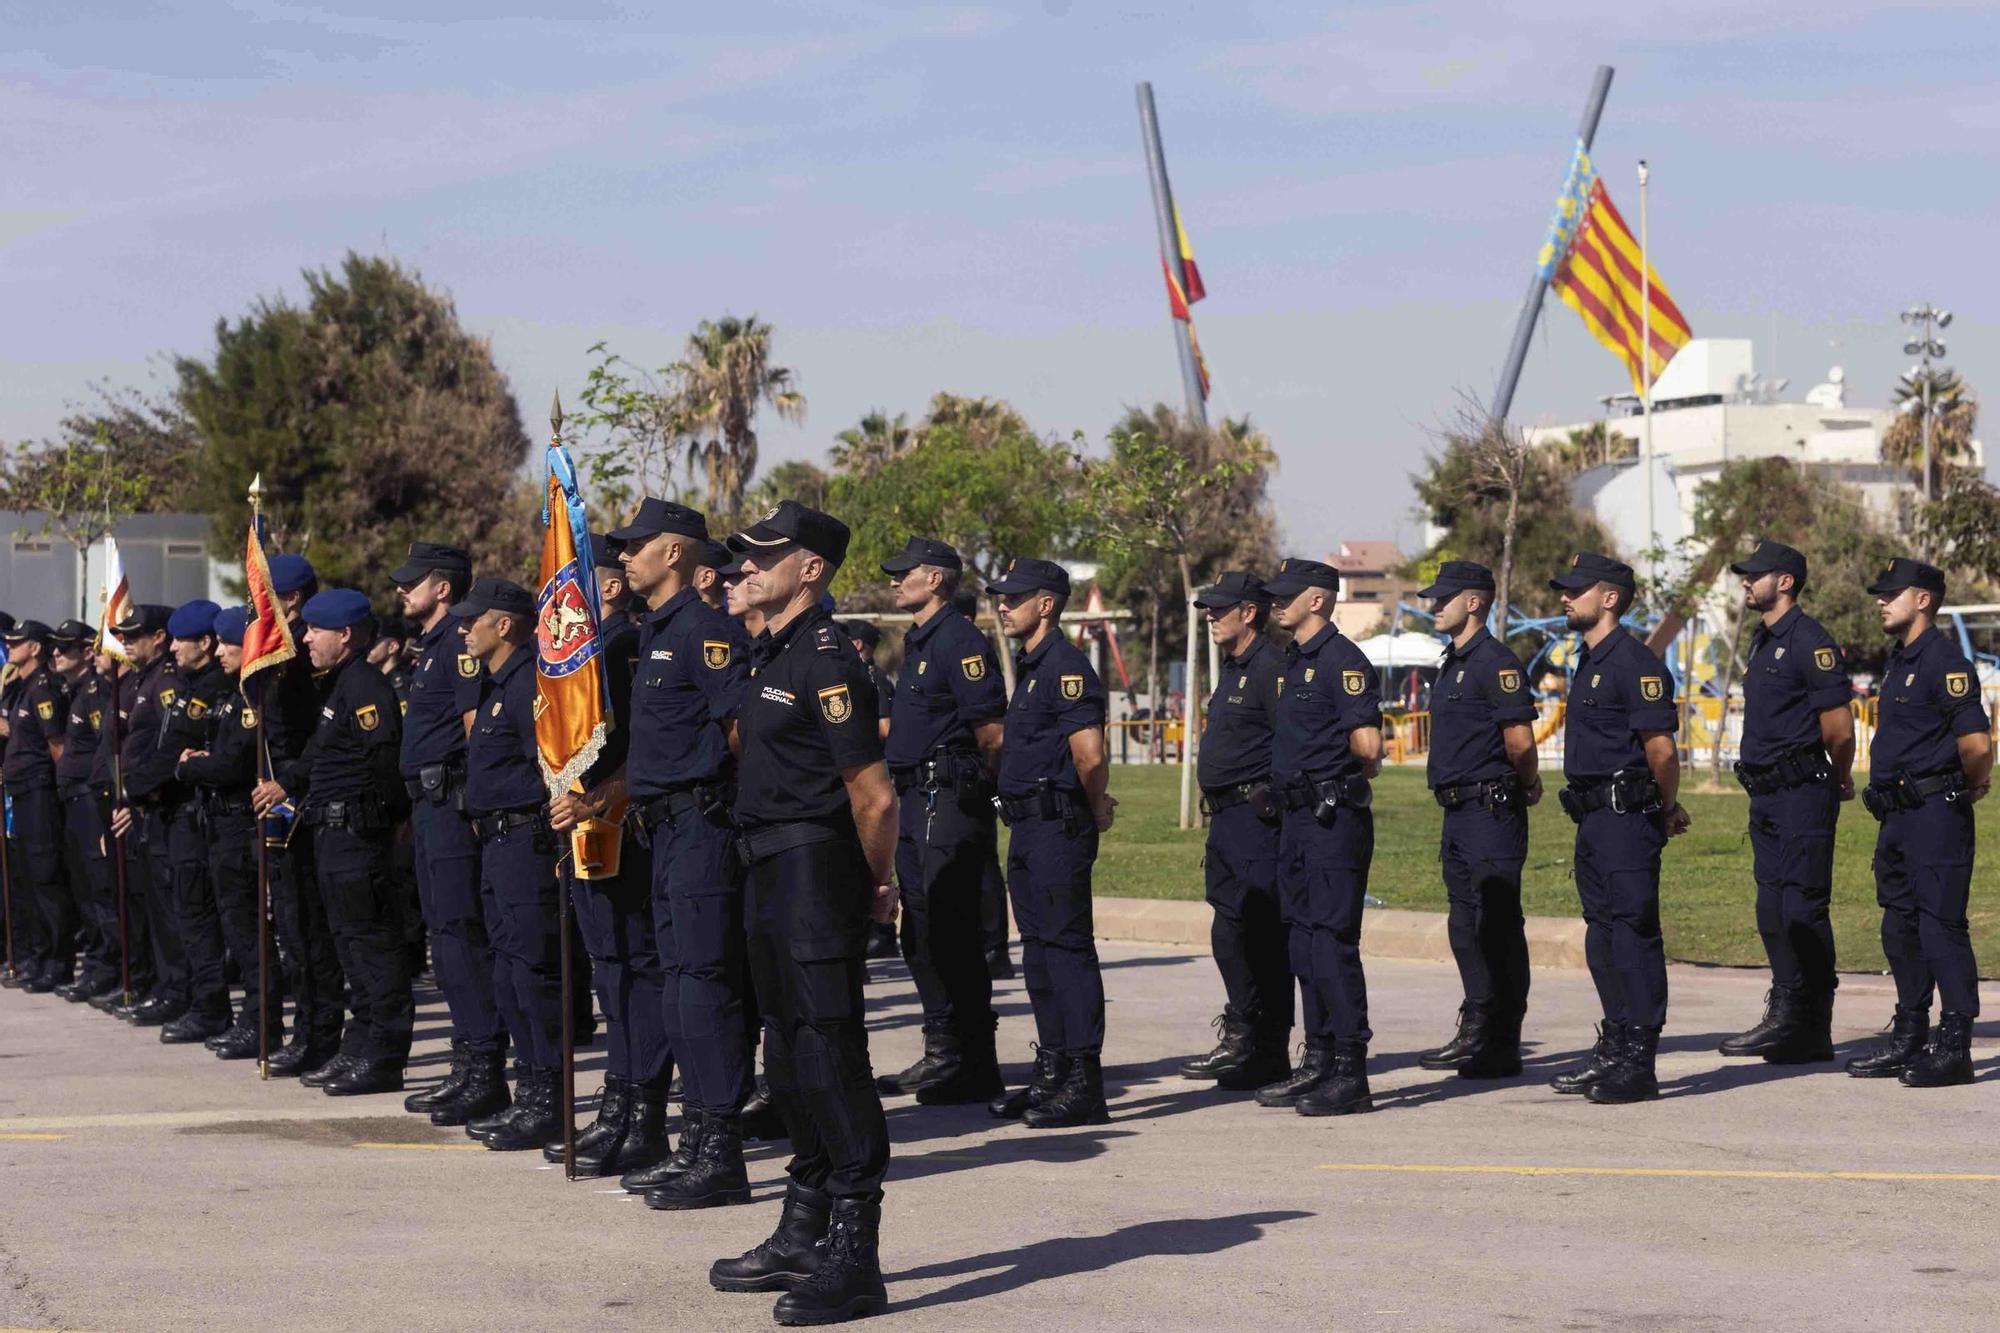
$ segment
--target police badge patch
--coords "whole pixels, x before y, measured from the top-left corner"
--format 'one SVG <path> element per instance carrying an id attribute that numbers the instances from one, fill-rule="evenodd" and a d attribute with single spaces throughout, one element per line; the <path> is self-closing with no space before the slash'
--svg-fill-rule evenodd
<path id="1" fill-rule="evenodd" d="M 99 730 L 102 726 L 102 710 L 92 710 L 89 715 L 90 724 L 93 730 Z"/>
<path id="2" fill-rule="evenodd" d="M 47 723 L 53 719 L 54 711 L 53 702 L 45 700 L 37 702 L 36 711 L 38 716 L 42 722 Z"/>
<path id="3" fill-rule="evenodd" d="M 1971 691 L 1971 683 L 1969 673 L 1963 672 L 1947 672 L 1943 678 L 1947 694 L 1954 698 L 1965 698 Z"/>
<path id="4" fill-rule="evenodd" d="M 852 716 L 852 703 L 847 685 L 843 684 L 818 691 L 818 697 L 823 715 L 830 724 L 842 724 Z"/>
<path id="5" fill-rule="evenodd" d="M 192 720 L 197 720 L 205 716 L 209 710 L 207 702 L 198 698 L 189 700 L 186 710 L 187 717 Z"/>
<path id="6" fill-rule="evenodd" d="M 728 665 L 730 654 L 729 644 L 725 641 L 704 640 L 703 645 L 703 658 L 705 666 L 711 669 L 722 669 Z"/>
<path id="7" fill-rule="evenodd" d="M 468 653 L 462 653 L 457 656 L 457 669 L 459 677 L 469 679 L 475 677 L 478 673 L 479 665 L 477 659 Z"/>
<path id="8" fill-rule="evenodd" d="M 983 657 L 975 655 L 961 658 L 961 669 L 966 679 L 970 681 L 978 681 L 984 678 L 985 672 L 985 663 Z"/>
<path id="9" fill-rule="evenodd" d="M 1061 695 L 1064 699 L 1073 701 L 1082 699 L 1084 691 L 1084 677 L 1080 675 L 1061 675 L 1060 680 Z"/>
<path id="10" fill-rule="evenodd" d="M 1815 649 L 1814 654 L 1814 662 L 1821 671 L 1832 671 L 1835 667 L 1836 658 L 1834 649 L 1828 646 Z"/>
<path id="11" fill-rule="evenodd" d="M 246 729 L 254 729 L 257 724 L 257 714 L 254 708 L 246 707 L 239 711 L 239 716 L 242 727 Z"/>
<path id="12" fill-rule="evenodd" d="M 160 691 L 158 697 L 159 702 L 162 708 L 170 708 L 173 704 L 176 697 L 176 690 L 169 688 Z"/>
<path id="13" fill-rule="evenodd" d="M 1366 672 L 1351 670 L 1342 672 L 1342 683 L 1345 693 L 1351 696 L 1359 696 L 1365 691 L 1367 683 Z"/>
<path id="14" fill-rule="evenodd" d="M 1514 669 L 1503 669 L 1498 674 L 1498 686 L 1504 692 L 1509 693 L 1518 692 L 1522 687 L 1523 681 L 1521 671 Z"/>
<path id="15" fill-rule="evenodd" d="M 375 704 L 366 704 L 357 707 L 355 715 L 357 723 L 364 732 L 372 732 L 379 727 L 380 719 L 379 710 Z"/>
<path id="16" fill-rule="evenodd" d="M 1639 681 L 1641 698 L 1648 702 L 1655 702 L 1660 700 L 1664 693 L 1664 678 L 1651 676 L 1642 676 Z"/>

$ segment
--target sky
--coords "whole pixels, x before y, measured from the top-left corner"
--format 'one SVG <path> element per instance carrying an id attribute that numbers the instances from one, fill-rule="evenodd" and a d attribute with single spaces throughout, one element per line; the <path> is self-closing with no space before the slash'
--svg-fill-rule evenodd
<path id="1" fill-rule="evenodd" d="M 354 250 L 394 255 L 453 296 L 465 325 L 488 338 L 532 424 L 557 388 L 572 402 L 599 340 L 643 367 L 667 364 L 700 319 L 753 312 L 776 327 L 775 360 L 795 370 L 809 409 L 799 428 L 764 418 L 763 458 L 814 457 L 871 408 L 918 415 L 937 390 L 1008 399 L 1044 432 L 1100 439 L 1125 406 L 1181 398 L 1133 95 L 1139 79 L 1154 83 L 1171 179 L 1210 295 L 1195 311 L 1215 385 L 1210 414 L 1248 415 L 1271 436 L 1281 466 L 1272 491 L 1287 548 L 1312 552 L 1360 538 L 1422 546 L 1408 480 L 1463 395 L 1490 396 L 1597 64 L 1617 68 L 1595 150 L 1610 195 L 1637 226 L 1636 161 L 1650 160 L 1652 259 L 1698 335 L 1755 338 L 1760 372 L 1790 378 L 1792 398 L 1843 364 L 1854 405 L 1882 405 L 1904 366 L 1898 310 L 1926 300 L 1954 309 L 1949 358 L 1977 389 L 2000 352 L 1992 219 L 2000 209 L 2000 10 L 1987 3 L 1895 5 L 1829 0 L 1685 0 L 1671 7 L 1592 3 L 1124 4 L 1056 0 L 1000 5 L 818 3 L 652 6 L 591 0 L 432 0 L 122 4 L 1 0 L 0 441 L 41 438 L 95 380 L 159 388 L 166 356 L 211 352 L 214 327 Z M 1584 420 L 1630 382 L 1569 311 L 1549 303 L 1513 413 L 1528 424 Z"/>

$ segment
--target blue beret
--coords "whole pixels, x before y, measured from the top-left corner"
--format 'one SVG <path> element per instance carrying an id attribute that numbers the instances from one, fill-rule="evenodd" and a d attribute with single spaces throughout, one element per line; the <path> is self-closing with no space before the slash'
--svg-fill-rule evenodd
<path id="1" fill-rule="evenodd" d="M 215 618 L 213 632 L 222 643 L 240 647 L 250 619 L 248 606 L 233 606 L 219 610 Z"/>
<path id="2" fill-rule="evenodd" d="M 368 598 L 356 589 L 332 588 L 320 591 L 307 600 L 302 609 L 303 619 L 309 627 L 330 630 L 339 630 L 360 624 L 372 618 L 372 609 Z"/>
<path id="3" fill-rule="evenodd" d="M 167 628 L 170 637 L 178 639 L 191 639 L 212 633 L 216 616 L 220 609 L 219 604 L 207 599 L 194 599 L 181 605 L 168 617 Z"/>
<path id="4" fill-rule="evenodd" d="M 313 567 L 305 557 L 293 554 L 281 554 L 270 557 L 268 563 L 273 591 L 279 594 L 287 594 L 296 592 L 317 581 L 317 575 Z"/>

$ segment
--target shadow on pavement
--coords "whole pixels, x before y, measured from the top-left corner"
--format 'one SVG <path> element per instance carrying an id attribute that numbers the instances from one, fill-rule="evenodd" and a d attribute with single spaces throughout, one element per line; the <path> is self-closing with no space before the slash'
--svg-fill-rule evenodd
<path id="1" fill-rule="evenodd" d="M 1065 1133 L 1020 1129 L 1015 1133 L 979 1142 L 912 1155 L 892 1156 L 888 1177 L 890 1184 L 985 1167 L 1021 1162 L 1072 1163 L 1102 1156 L 1109 1141 L 1134 1136 L 1134 1131 L 1105 1128 L 1095 1128 Z"/>
<path id="2" fill-rule="evenodd" d="M 964 1276 L 966 1280 L 913 1300 L 892 1302 L 891 1311 L 910 1311 L 999 1296 L 1041 1281 L 1101 1271 L 1127 1261 L 1151 1257 L 1214 1254 L 1261 1239 L 1266 1225 L 1316 1216 L 1297 1209 L 1207 1218 L 1170 1219 L 1135 1224 L 1098 1236 L 1052 1238 L 1009 1250 L 995 1251 L 888 1275 L 889 1283 Z"/>

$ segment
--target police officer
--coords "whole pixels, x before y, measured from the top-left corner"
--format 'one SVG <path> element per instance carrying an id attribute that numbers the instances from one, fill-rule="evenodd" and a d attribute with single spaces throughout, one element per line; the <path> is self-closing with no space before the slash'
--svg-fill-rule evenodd
<path id="1" fill-rule="evenodd" d="M 73 981 L 78 918 L 65 873 L 61 808 L 56 789 L 56 763 L 61 759 L 68 704 L 67 683 L 49 667 L 51 630 L 42 622 L 24 619 L 6 630 L 7 663 L 18 685 L 6 709 L 5 757 L 0 757 L 0 783 L 4 783 L 8 812 L 8 842 L 12 855 L 10 893 L 16 968 L 28 993 L 49 993 Z"/>
<path id="2" fill-rule="evenodd" d="M 1576 824 L 1575 874 L 1586 930 L 1586 957 L 1605 1014 L 1597 1043 L 1584 1067 L 1556 1076 L 1550 1084 L 1559 1093 L 1582 1093 L 1595 1104 L 1622 1104 L 1658 1096 L 1654 1057 L 1667 1009 L 1667 980 L 1659 914 L 1660 857 L 1668 838 L 1685 832 L 1691 821 L 1677 801 L 1679 770 L 1674 682 L 1657 656 L 1618 623 L 1631 608 L 1636 586 L 1632 567 L 1600 554 L 1582 551 L 1549 585 L 1561 594 L 1568 628 L 1584 639 L 1566 707 L 1563 807 Z"/>
<path id="3" fill-rule="evenodd" d="M 1792 1064 L 1832 1059 L 1831 1021 L 1836 983 L 1834 938 L 1829 915 L 1835 831 L 1839 802 L 1853 797 L 1854 736 L 1851 683 L 1838 646 L 1824 628 L 1796 605 L 1807 584 L 1806 558 L 1793 548 L 1767 539 L 1731 570 L 1742 578 L 1747 606 L 1761 617 L 1744 675 L 1744 719 L 1737 778 L 1750 794 L 1749 824 L 1756 886 L 1755 920 L 1772 968 L 1772 985 L 1761 1022 L 1719 1044 L 1724 1055 L 1760 1055 L 1769 1063 Z"/>
<path id="4" fill-rule="evenodd" d="M 1283 810 L 1276 879 L 1288 926 L 1291 967 L 1300 984 L 1306 1030 L 1304 1055 L 1291 1075 L 1257 1090 L 1260 1105 L 1293 1108 L 1304 1116 L 1340 1115 L 1373 1111 L 1366 1066 L 1369 1029 L 1365 980 L 1359 950 L 1362 915 L 1374 845 L 1370 779 L 1379 768 L 1382 752 L 1379 699 L 1368 659 L 1333 624 L 1339 573 L 1322 562 L 1291 558 L 1265 584 L 1276 622 L 1292 636 L 1277 685 L 1271 768 L 1273 787 Z"/>
<path id="5" fill-rule="evenodd" d="M 628 822 L 644 834 L 651 923 L 665 974 L 656 991 L 665 1042 L 682 1064 L 684 1129 L 672 1160 L 657 1161 L 666 1091 L 664 1059 L 652 1058 L 636 1076 L 637 1120 L 626 1130 L 657 1162 L 632 1161 L 620 1183 L 656 1208 L 677 1210 L 747 1203 L 751 1195 L 743 1162 L 742 1110 L 751 1093 L 754 1039 L 746 1006 L 747 965 L 743 918 L 743 869 L 736 854 L 730 808 L 735 798 L 734 744 L 749 671 L 747 638 L 736 621 L 700 598 L 694 585 L 711 545 L 703 513 L 648 496 L 631 523 L 611 533 L 622 563 L 621 577 L 642 603 L 625 772 L 629 795 Z"/>
<path id="6" fill-rule="evenodd" d="M 129 1020 L 135 1009 L 149 997 L 155 981 L 153 938 L 146 900 L 147 855 L 141 831 L 128 826 L 124 832 L 113 827 L 116 805 L 123 801 L 124 746 L 142 688 L 164 664 L 163 641 L 168 608 L 141 604 L 109 629 L 128 653 L 124 667 L 112 658 L 109 694 L 115 702 L 105 712 L 103 739 L 94 755 L 88 780 L 97 799 L 107 856 L 122 858 L 123 866 L 111 864 L 116 912 L 120 869 L 125 920 L 125 966 L 132 988 L 102 991 L 90 1001 L 92 1008 Z"/>
<path id="7" fill-rule="evenodd" d="M 865 665 L 876 692 L 880 733 L 886 744 L 891 725 L 896 681 L 877 663 L 876 656 L 882 638 L 880 628 L 871 620 L 851 619 L 840 622 L 840 627 Z M 871 959 L 885 959 L 900 956 L 896 926 L 883 923 L 871 923 L 866 956 Z M 886 1077 L 878 1079 L 879 1090 L 886 1094 L 903 1091 L 894 1078 Z"/>
<path id="8" fill-rule="evenodd" d="M 352 1016 L 342 1037 L 340 1054 L 300 1080 L 335 1097 L 400 1091 L 413 1030 L 414 1004 L 401 907 L 389 864 L 394 827 L 408 810 L 399 768 L 401 719 L 390 683 L 364 659 L 373 634 L 373 616 L 365 594 L 337 587 L 315 593 L 301 608 L 311 663 L 321 674 L 320 723 L 302 753 L 278 769 L 276 780 L 258 788 L 260 814 L 286 798 L 299 803 L 299 820 L 313 830 L 314 876 L 349 987 Z"/>
<path id="9" fill-rule="evenodd" d="M 84 1002 L 116 992 L 121 986 L 119 931 L 114 872 L 106 850 L 107 816 L 89 779 L 103 736 L 104 717 L 111 705 L 111 678 L 94 658 L 95 629 L 74 618 L 58 624 L 51 638 L 54 668 L 70 691 L 61 754 L 55 764 L 69 872 L 85 934 L 84 965 L 75 982 L 54 991 L 71 1002 Z"/>
<path id="10" fill-rule="evenodd" d="M 516 1096 L 511 1107 L 467 1123 L 467 1134 L 497 1151 L 540 1150 L 560 1128 L 558 1087 L 563 1056 L 558 883 L 555 867 L 556 842 L 547 819 L 548 791 L 540 770 L 534 717 L 537 689 L 534 598 L 525 588 L 506 580 L 481 576 L 451 612 L 459 619 L 466 651 L 486 669 L 469 746 L 466 802 L 481 849 L 481 891 L 494 952 L 494 994 L 516 1052 Z"/>
<path id="11" fill-rule="evenodd" d="M 1108 768 L 1104 743 L 1105 693 L 1087 658 L 1060 630 L 1060 618 L 1072 588 L 1066 569 L 1049 561 L 1016 560 L 988 590 L 1000 596 L 1003 631 L 1023 641 L 1015 689 L 1008 709 L 998 779 L 1001 812 L 1011 831 L 1007 869 L 1009 890 L 1023 942 L 1023 964 L 1040 1042 L 1029 1084 L 988 1104 L 997 1118 L 1022 1119 L 1032 1128 L 1065 1128 L 1107 1122 L 1101 1063 L 1105 1021 L 1103 988 L 1092 924 L 1091 877 L 1101 833 L 1111 828 L 1115 801 L 1107 794 Z"/>
<path id="12" fill-rule="evenodd" d="M 171 779 L 171 755 L 163 760 L 158 737 L 180 688 L 171 653 L 168 623 L 173 611 L 165 606 L 143 605 L 115 628 L 138 674 L 138 686 L 122 732 L 119 760 L 125 803 L 112 812 L 112 833 L 123 837 L 134 864 L 128 872 L 128 899 L 141 898 L 153 955 L 153 983 L 150 995 L 123 1015 L 135 1026 L 164 1026 L 187 1012 L 189 976 L 174 904 L 171 853 L 167 829 L 157 802 Z"/>
<path id="13" fill-rule="evenodd" d="M 203 1044 L 223 1061 L 256 1058 L 268 1040 L 273 1046 L 283 1035 L 283 979 L 259 980 L 271 942 L 260 940 L 257 871 L 260 833 L 252 809 L 252 791 L 258 775 L 258 713 L 244 701 L 238 685 L 248 608 L 238 606 L 221 609 L 212 620 L 216 659 L 224 685 L 212 709 L 212 726 L 205 746 L 184 746 L 177 760 L 176 775 L 194 789 L 206 836 L 208 877 L 228 954 L 237 962 L 246 993 L 232 1025 Z M 259 996 L 264 1004 L 260 1032 Z M 267 846 L 266 857 L 277 854 Z"/>
<path id="14" fill-rule="evenodd" d="M 998 861 L 997 814 L 989 812 L 986 817 L 992 833 L 982 859 L 980 892 L 982 931 L 989 977 L 993 982 L 1010 979 L 1016 974 L 1010 951 L 1010 929 L 1005 878 Z M 962 586 L 952 600 L 953 609 L 977 627 L 979 608 L 978 594 L 970 587 Z"/>
<path id="15" fill-rule="evenodd" d="M 706 543 L 697 562 L 694 585 L 698 597 L 712 609 L 728 611 L 725 586 L 722 571 L 735 563 L 725 543 L 711 538 Z"/>
<path id="16" fill-rule="evenodd" d="M 911 613 L 914 623 L 905 638 L 902 677 L 892 695 L 886 757 L 900 797 L 897 867 L 902 909 L 902 948 L 924 1009 L 925 1054 L 903 1072 L 877 1080 L 884 1093 L 914 1093 L 921 1104 L 983 1102 L 1005 1091 L 997 1063 L 991 977 L 984 956 L 981 891 L 983 863 L 994 854 L 993 781 L 1002 753 L 1007 696 L 988 639 L 952 605 L 964 572 L 960 555 L 948 542 L 911 536 L 904 551 L 884 563 L 898 610 Z M 850 622 L 850 632 L 876 629 L 870 622 Z"/>
<path id="17" fill-rule="evenodd" d="M 467 735 L 479 701 L 482 667 L 468 651 L 449 608 L 467 592 L 472 580 L 470 556 L 458 547 L 420 540 L 411 544 L 407 560 L 390 572 L 404 613 L 415 625 L 416 664 L 410 674 L 399 765 L 409 799 L 418 891 L 429 939 L 434 976 L 451 1020 L 452 1065 L 447 1076 L 433 1088 L 405 1098 L 405 1109 L 428 1114 L 450 1106 L 453 1112 L 441 1122 L 458 1124 L 499 1111 L 508 1103 L 504 1077 L 505 1032 L 494 996 L 493 955 L 480 894 L 480 856 L 465 807 Z"/>
<path id="18" fill-rule="evenodd" d="M 1444 811 L 1440 861 L 1448 898 L 1448 936 L 1464 989 L 1457 1032 L 1444 1046 L 1419 1058 L 1423 1069 L 1453 1069 L 1466 1078 L 1513 1077 L 1521 1072 L 1519 1038 L 1531 980 L 1521 904 L 1521 876 L 1527 850 L 1528 808 L 1543 796 L 1532 725 L 1537 715 L 1519 658 L 1486 629 L 1497 585 L 1489 568 L 1469 561 L 1445 561 L 1432 585 L 1418 594 L 1432 602 L 1435 630 L 1451 638 L 1432 693 L 1428 783 Z"/>
<path id="19" fill-rule="evenodd" d="M 874 695 L 865 670 L 820 600 L 848 549 L 849 529 L 827 515 L 787 500 L 730 541 L 743 558 L 742 597 L 765 617 L 741 718 L 741 765 L 736 810 L 747 868 L 745 907 L 750 957 L 766 1025 L 766 1063 L 772 1095 L 790 1130 L 794 1153 L 783 1217 L 771 1238 L 737 1259 L 717 1261 L 710 1272 L 711 1285 L 730 1291 L 784 1291 L 773 1312 L 780 1324 L 833 1322 L 881 1313 L 887 1307 L 877 1242 L 890 1140 L 869 1065 L 862 993 L 866 923 L 894 911 L 895 798 L 878 737 Z"/>
<path id="20" fill-rule="evenodd" d="M 188 1012 L 162 1028 L 161 1041 L 170 1044 L 205 1042 L 230 1028 L 231 1005 L 226 977 L 225 937 L 209 870 L 211 832 L 196 788 L 177 776 L 177 766 L 184 753 L 206 749 L 223 695 L 236 693 L 215 657 L 214 621 L 221 607 L 207 599 L 195 599 L 177 608 L 167 622 L 178 683 L 156 738 L 147 769 L 165 771 L 155 790 L 154 805 L 165 832 L 173 895 L 175 923 L 188 964 Z"/>
<path id="21" fill-rule="evenodd" d="M 1281 653 L 1264 637 L 1271 607 L 1261 579 L 1244 571 L 1230 571 L 1196 595 L 1212 641 L 1222 653 L 1221 668 L 1207 711 L 1196 763 L 1204 810 L 1211 818 L 1203 862 L 1208 902 L 1212 910 L 1211 945 L 1228 1001 L 1215 1024 L 1220 1039 L 1213 1050 L 1179 1065 L 1184 1078 L 1215 1080 L 1223 1089 L 1243 1091 L 1288 1077 L 1293 1005 L 1288 938 L 1275 880 L 1281 814 L 1269 778 Z"/>
<path id="22" fill-rule="evenodd" d="M 1994 755 L 1977 674 L 1957 645 L 1934 626 L 1946 592 L 1942 571 L 1915 559 L 1898 558 L 1867 588 L 1878 602 L 1884 631 L 1898 641 L 1884 665 L 1865 805 L 1880 823 L 1874 861 L 1883 948 L 1898 992 L 1892 1031 L 1887 1043 L 1846 1065 L 1854 1077 L 1898 1077 L 1906 1087 L 1935 1087 L 1971 1083 L 1970 1036 L 1979 1008 L 1977 965 L 1969 938 L 1967 909 L 1976 849 L 1975 803 L 1988 793 Z M 1928 1015 L 1934 990 L 1943 1008 L 1934 1031 Z"/>

